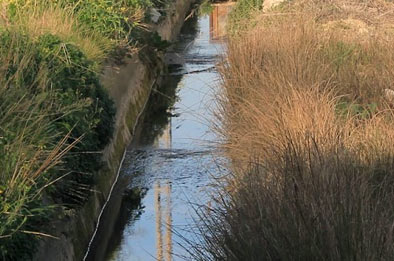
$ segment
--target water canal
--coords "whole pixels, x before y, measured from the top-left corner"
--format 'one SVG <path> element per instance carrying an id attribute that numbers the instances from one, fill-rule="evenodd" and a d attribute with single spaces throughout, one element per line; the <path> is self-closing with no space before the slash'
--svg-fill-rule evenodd
<path id="1" fill-rule="evenodd" d="M 187 260 L 187 252 L 180 244 L 179 235 L 187 238 L 195 217 L 194 210 L 195 206 L 207 204 L 211 178 L 218 170 L 213 144 L 215 137 L 209 127 L 215 105 L 214 99 L 218 78 L 215 66 L 219 60 L 223 47 L 221 41 L 217 41 L 218 34 L 213 31 L 218 25 L 217 15 L 195 17 L 188 20 L 183 28 L 178 42 L 166 56 L 169 71 L 160 87 L 153 91 L 144 114 L 136 131 L 134 140 L 128 149 L 121 170 L 119 179 L 110 202 L 104 214 L 86 260 L 105 261 L 136 260 Z"/>

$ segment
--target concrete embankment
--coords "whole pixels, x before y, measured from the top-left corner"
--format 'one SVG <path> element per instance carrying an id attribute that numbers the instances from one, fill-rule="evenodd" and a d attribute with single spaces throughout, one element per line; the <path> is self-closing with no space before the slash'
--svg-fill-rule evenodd
<path id="1" fill-rule="evenodd" d="M 99 217 L 115 182 L 125 149 L 132 139 L 134 129 L 149 97 L 152 89 L 160 80 L 160 75 L 164 67 L 161 54 L 151 55 L 146 54 L 147 59 L 140 58 L 144 56 L 144 52 L 125 58 L 121 64 L 115 63 L 105 65 L 101 81 L 108 90 L 116 105 L 117 110 L 116 121 L 116 130 L 112 141 L 104 151 L 104 156 L 105 165 L 97 176 L 96 183 L 93 193 L 84 205 L 76 210 L 71 210 L 66 213 L 60 213 L 58 219 L 50 224 L 48 230 L 58 239 L 46 238 L 42 242 L 33 260 L 82 260 L 87 249 L 92 236 L 95 231 Z M 163 40 L 174 41 L 178 34 L 195 0 L 176 0 L 171 5 L 155 29 Z"/>

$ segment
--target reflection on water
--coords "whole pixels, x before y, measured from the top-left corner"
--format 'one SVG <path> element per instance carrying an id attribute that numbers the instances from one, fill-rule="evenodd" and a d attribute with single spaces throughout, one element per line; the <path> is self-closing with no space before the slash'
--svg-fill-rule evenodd
<path id="1" fill-rule="evenodd" d="M 179 42 L 166 57 L 169 68 L 168 74 L 164 79 L 162 85 L 153 92 L 141 122 L 136 131 L 134 141 L 130 146 L 122 166 L 120 180 L 111 205 L 106 212 L 91 251 L 87 260 L 141 260 L 146 261 L 153 260 L 166 261 L 187 259 L 187 252 L 178 243 L 177 235 L 186 238 L 191 238 L 190 225 L 195 217 L 193 204 L 204 205 L 209 200 L 210 177 L 219 171 L 209 141 L 215 141 L 215 136 L 210 130 L 208 123 L 212 116 L 211 111 L 214 107 L 215 86 L 219 76 L 214 68 L 221 51 L 222 46 L 220 42 L 211 42 L 210 18 L 206 16 L 188 20 L 182 31 Z M 174 229 L 177 233 L 173 234 Z"/>
<path id="2" fill-rule="evenodd" d="M 171 185 L 169 181 L 166 181 L 163 188 L 160 181 L 156 181 L 154 186 L 155 194 L 155 201 L 156 223 L 156 242 L 157 254 L 156 256 L 157 260 L 163 260 L 163 257 L 168 261 L 172 260 L 172 222 L 171 199 Z M 163 231 L 162 227 L 163 223 L 162 217 L 162 213 L 165 213 L 165 228 L 164 243 L 163 240 Z M 167 203 L 163 206 L 162 203 Z M 165 254 L 163 256 L 163 250 Z M 165 195 L 165 201 L 163 200 L 164 198 Z"/>

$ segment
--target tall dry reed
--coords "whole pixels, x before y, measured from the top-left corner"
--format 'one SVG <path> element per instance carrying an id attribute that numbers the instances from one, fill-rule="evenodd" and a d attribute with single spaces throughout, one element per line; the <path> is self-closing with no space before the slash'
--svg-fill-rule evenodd
<path id="1" fill-rule="evenodd" d="M 201 210 L 202 224 L 199 229 L 202 239 L 194 244 L 192 254 L 196 260 L 393 260 L 394 256 L 394 189 L 394 112 L 391 98 L 387 96 L 388 89 L 394 88 L 394 57 L 392 51 L 394 47 L 394 35 L 384 26 L 364 27 L 362 20 L 371 9 L 362 1 L 336 1 L 316 2 L 295 1 L 295 6 L 281 6 L 282 13 L 263 13 L 257 26 L 230 39 L 227 56 L 221 71 L 223 85 L 216 129 L 222 138 L 225 154 L 231 160 L 229 168 L 232 173 L 213 199 L 215 203 L 210 211 Z M 370 21 L 380 21 L 375 17 L 388 15 L 388 11 L 394 10 L 394 6 L 381 2 L 384 9 L 370 15 Z M 355 27 L 347 24 L 352 13 L 358 19 Z M 350 3 L 356 12 L 342 12 Z M 337 6 L 341 12 L 332 9 L 328 16 L 327 9 Z"/>

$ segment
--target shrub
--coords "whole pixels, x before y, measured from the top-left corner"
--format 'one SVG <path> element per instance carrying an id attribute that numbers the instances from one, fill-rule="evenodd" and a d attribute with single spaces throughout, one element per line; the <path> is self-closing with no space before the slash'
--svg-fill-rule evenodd
<path id="1" fill-rule="evenodd" d="M 70 2 L 74 4 L 77 2 L 75 10 L 78 14 L 78 20 L 88 26 L 93 31 L 99 32 L 109 38 L 116 40 L 129 40 L 130 33 L 134 26 L 136 26 L 138 21 L 134 20 L 135 16 L 135 12 L 137 8 L 145 8 L 150 5 L 151 2 L 134 0 L 114 1 L 100 0 L 76 1 L 70 0 Z"/>
<path id="2" fill-rule="evenodd" d="M 96 172 L 101 166 L 101 152 L 109 142 L 113 135 L 115 110 L 114 105 L 103 86 L 100 84 L 98 76 L 94 69 L 95 64 L 88 60 L 84 54 L 77 48 L 70 44 L 63 43 L 58 37 L 51 35 L 43 35 L 38 39 L 37 46 L 39 51 L 38 58 L 39 62 L 45 65 L 49 73 L 49 82 L 54 89 L 57 90 L 57 101 L 65 106 L 69 106 L 79 101 L 85 101 L 89 105 L 82 109 L 66 114 L 60 112 L 56 115 L 57 119 L 55 123 L 58 130 L 62 133 L 66 133 L 70 132 L 72 139 L 83 137 L 82 142 L 71 151 L 74 156 L 68 156 L 65 160 L 65 168 L 78 174 L 73 176 L 74 182 L 70 183 L 67 190 L 77 191 L 81 184 L 91 185 L 93 181 L 93 177 L 91 174 Z M 78 194 L 86 197 L 87 191 Z"/>
<path id="3" fill-rule="evenodd" d="M 53 117 L 57 130 L 64 135 L 71 131 L 71 138 L 78 138 L 84 136 L 84 141 L 78 147 L 80 152 L 85 151 L 96 152 L 100 152 L 111 139 L 113 130 L 113 119 L 115 112 L 114 106 L 105 89 L 101 85 L 97 74 L 94 69 L 95 64 L 87 59 L 86 57 L 78 48 L 71 44 L 63 43 L 58 37 L 51 35 L 42 35 L 34 45 L 35 53 L 27 69 L 20 70 L 19 63 L 9 64 L 7 71 L 11 75 L 17 72 L 21 74 L 16 80 L 20 82 L 14 82 L 20 86 L 31 86 L 25 89 L 33 95 L 37 90 L 41 84 L 38 80 L 42 78 L 40 69 L 44 67 L 47 74 L 45 80 L 47 85 L 55 91 L 56 98 L 56 102 L 64 106 L 69 106 L 82 102 L 88 105 L 77 111 L 73 111 L 69 113 L 60 111 L 55 111 Z M 82 157 L 87 160 L 78 164 L 69 162 L 71 166 L 75 167 L 75 171 L 83 173 L 89 170 L 97 170 L 99 166 L 100 154 L 84 154 L 77 157 Z M 5 32 L 0 39 L 4 49 L 11 48 L 13 41 L 9 36 L 11 32 Z M 26 36 L 21 35 L 25 42 L 21 44 L 27 45 L 29 41 Z"/>
<path id="4" fill-rule="evenodd" d="M 74 144 L 67 144 L 61 133 L 54 126 L 53 116 L 55 111 L 61 111 L 65 114 L 70 111 L 77 110 L 86 105 L 77 102 L 70 106 L 61 106 L 55 102 L 56 94 L 47 86 L 46 69 L 36 62 L 37 58 L 34 45 L 23 35 L 6 31 L 0 34 L 0 157 L 0 260 L 29 260 L 36 245 L 36 238 L 41 235 L 37 230 L 49 217 L 51 206 L 42 204 L 42 191 L 57 178 L 52 173 L 60 163 L 62 157 Z"/>
<path id="5" fill-rule="evenodd" d="M 92 68 L 95 64 L 90 61 L 73 45 L 64 43 L 58 38 L 52 35 L 43 35 L 35 43 L 22 33 L 4 30 L 0 35 L 1 85 L 0 108 L 1 108 L 0 159 L 3 167 L 0 185 L 1 194 L 0 211 L 2 213 L 0 222 L 1 254 L 9 260 L 24 258 L 24 255 L 30 254 L 35 245 L 33 238 L 36 230 L 49 214 L 50 206 L 43 205 L 40 196 L 43 188 L 51 185 L 52 181 L 65 174 L 69 175 L 57 183 L 57 198 L 61 197 L 69 203 L 83 202 L 86 198 L 95 173 L 100 166 L 102 150 L 112 137 L 113 127 L 114 107 L 105 90 L 99 83 L 98 76 Z M 74 153 L 60 161 L 60 157 L 70 150 Z M 83 142 L 71 149 L 71 148 L 83 136 Z M 59 141 L 59 137 L 68 137 Z M 19 250 L 24 244 L 24 251 Z"/>

